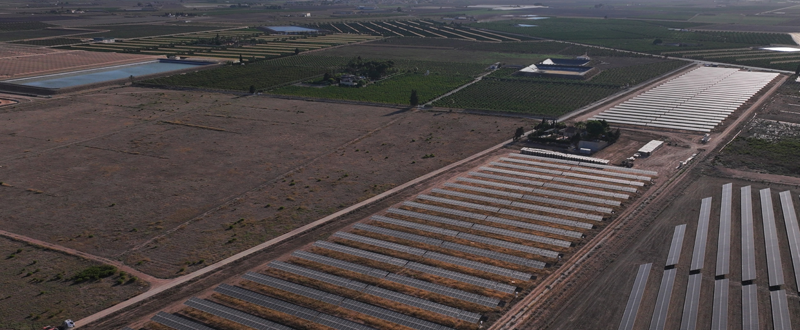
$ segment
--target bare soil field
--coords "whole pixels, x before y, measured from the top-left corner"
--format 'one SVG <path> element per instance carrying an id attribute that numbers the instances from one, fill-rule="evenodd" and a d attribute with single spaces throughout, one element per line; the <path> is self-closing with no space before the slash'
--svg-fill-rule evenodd
<path id="1" fill-rule="evenodd" d="M 734 183 L 733 196 L 730 277 L 730 294 L 728 312 L 728 325 L 730 329 L 741 329 L 741 262 L 740 187 L 752 185 L 757 276 L 760 322 L 762 328 L 771 328 L 772 320 L 769 296 L 765 249 L 758 191 L 764 188 L 772 189 L 777 228 L 780 245 L 790 311 L 793 323 L 800 322 L 800 306 L 796 303 L 800 298 L 794 284 L 787 238 L 777 195 L 780 191 L 791 190 L 795 196 L 800 187 L 749 181 L 726 177 L 710 169 L 706 174 L 696 173 L 691 175 L 688 186 L 651 222 L 640 232 L 628 233 L 633 240 L 623 249 L 610 250 L 594 257 L 602 260 L 604 265 L 589 272 L 596 274 L 582 279 L 584 286 L 563 305 L 550 307 L 557 312 L 554 318 L 530 323 L 525 328 L 569 329 L 588 328 L 616 328 L 621 320 L 635 278 L 638 265 L 648 263 L 653 264 L 634 329 L 648 329 L 675 225 L 687 224 L 676 280 L 668 313 L 666 328 L 678 328 L 680 325 L 701 200 L 706 197 L 713 197 L 712 210 L 707 242 L 705 263 L 702 271 L 703 279 L 697 328 L 710 328 L 719 223 L 721 185 L 728 183 Z"/>
<path id="2" fill-rule="evenodd" d="M 34 325 L 40 327 L 49 324 L 59 325 L 66 318 L 78 319 L 108 307 L 147 290 L 147 284 L 141 281 L 129 281 L 128 276 L 122 285 L 116 282 L 121 279 L 119 275 L 95 281 L 76 283 L 69 278 L 86 268 L 98 264 L 87 260 L 5 238 L 0 238 L 0 303 L 0 329 L 28 329 Z"/>
<path id="3" fill-rule="evenodd" d="M 15 78 L 40 74 L 68 71 L 79 69 L 86 69 L 118 64 L 134 63 L 149 60 L 157 57 L 151 56 L 131 54 L 111 53 L 80 51 L 60 51 L 58 52 L 52 52 L 33 54 L 20 55 L 8 54 L 0 58 L 0 78 Z"/>
<path id="4" fill-rule="evenodd" d="M 131 88 L 116 89 L 3 108 L 2 153 L 7 156 L 0 159 L 0 196 L 18 202 L 0 211 L 3 229 L 109 258 L 118 258 L 137 268 L 160 277 L 172 277 L 197 269 L 474 153 L 508 138 L 516 127 L 533 124 L 519 119 L 409 112 L 396 109 L 276 99 Z"/>

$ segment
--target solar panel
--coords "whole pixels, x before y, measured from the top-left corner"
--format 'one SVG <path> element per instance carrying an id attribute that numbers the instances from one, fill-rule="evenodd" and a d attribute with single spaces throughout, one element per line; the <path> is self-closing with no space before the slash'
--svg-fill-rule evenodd
<path id="1" fill-rule="evenodd" d="M 775 291 L 770 291 L 770 299 L 772 307 L 772 311 L 773 329 L 784 329 L 791 330 L 790 313 L 788 307 L 786 291 L 784 290 L 777 290 Z"/>
<path id="2" fill-rule="evenodd" d="M 702 268 L 704 263 L 705 250 L 707 241 L 707 237 L 710 214 L 710 210 L 712 198 L 709 197 L 702 200 L 701 207 L 695 240 L 693 255 L 690 270 L 692 271 L 697 270 Z"/>
<path id="3" fill-rule="evenodd" d="M 409 228 L 437 234 L 441 235 L 450 236 L 455 236 L 460 232 L 456 231 L 433 226 L 424 225 L 419 223 L 395 219 L 384 216 L 372 216 L 371 219 L 379 222 L 386 223 Z"/>
<path id="4" fill-rule="evenodd" d="M 544 268 L 546 265 L 545 263 L 537 260 L 533 260 L 497 252 L 460 244 L 448 242 L 445 242 L 442 247 L 462 252 L 491 258 L 497 260 L 538 269 Z"/>
<path id="5" fill-rule="evenodd" d="M 520 211 L 508 209 L 500 209 L 497 213 L 513 216 L 529 219 L 552 223 L 572 227 L 586 229 L 590 229 L 594 228 L 594 225 L 578 221 L 562 219 L 553 217 L 536 214 Z"/>
<path id="6" fill-rule="evenodd" d="M 390 229 L 363 224 L 356 224 L 353 228 L 370 232 L 388 236 L 435 246 L 439 246 L 443 241 L 439 239 L 431 238 L 426 236 L 418 235 Z M 404 252 L 409 248 L 404 245 L 398 245 L 404 248 L 394 248 L 392 249 Z"/>
<path id="7" fill-rule="evenodd" d="M 521 186 L 501 183 L 496 182 L 492 181 L 481 180 L 469 178 L 460 177 L 456 180 L 463 182 L 468 182 L 495 187 L 516 190 L 528 192 L 533 192 L 534 188 L 525 187 Z"/>
<path id="8" fill-rule="evenodd" d="M 516 291 L 516 287 L 477 277 L 460 273 L 426 265 L 410 261 L 406 268 L 437 276 L 454 280 L 465 283 L 498 291 L 508 293 L 513 293 Z"/>
<path id="9" fill-rule="evenodd" d="M 344 232 L 337 232 L 332 236 L 363 243 L 375 246 L 389 249 L 397 251 L 414 255 L 421 256 L 425 253 L 425 250 L 390 242 L 353 234 Z"/>
<path id="10" fill-rule="evenodd" d="M 641 264 L 639 267 L 635 281 L 625 309 L 619 328 L 621 330 L 629 330 L 633 329 L 634 324 L 636 317 L 647 282 L 652 264 Z"/>
<path id="11" fill-rule="evenodd" d="M 694 330 L 696 327 L 701 286 L 702 282 L 702 274 L 700 273 L 690 274 L 685 297 L 680 330 Z"/>
<path id="12" fill-rule="evenodd" d="M 752 197 L 750 186 L 741 187 L 741 229 L 742 235 L 741 239 L 742 253 L 742 281 L 753 281 L 756 277 L 755 254 L 755 248 L 753 226 Z"/>
<path id="13" fill-rule="evenodd" d="M 592 211 L 604 213 L 611 213 L 613 209 L 580 203 L 579 203 L 560 200 L 537 196 L 514 193 L 491 189 L 477 187 L 466 185 L 451 183 L 445 183 L 444 186 L 454 188 L 492 194 L 505 197 L 523 199 L 547 204 L 563 206 Z"/>
<path id="14" fill-rule="evenodd" d="M 612 190 L 622 191 L 636 193 L 638 190 L 632 187 L 622 186 L 600 183 L 578 179 L 574 179 L 558 177 L 554 177 L 553 181 L 587 186 Z"/>
<path id="15" fill-rule="evenodd" d="M 481 210 L 492 212 L 496 212 L 500 209 L 498 207 L 490 206 L 479 204 L 474 203 L 466 202 L 433 196 L 427 195 L 418 195 L 417 198 L 430 201 L 442 203 L 464 207 Z"/>
<path id="16" fill-rule="evenodd" d="M 220 284 L 214 291 L 240 300 L 273 310 L 300 318 L 306 320 L 314 321 L 319 316 L 320 312 L 293 304 L 279 299 L 274 298 L 241 288 L 225 284 Z M 299 295 L 310 298 L 315 299 L 313 295 L 305 293 Z M 336 302 L 337 305 L 343 298 Z M 307 288 L 316 291 L 318 290 Z M 304 291 L 300 290 L 301 294 Z"/>
<path id="17" fill-rule="evenodd" d="M 292 256 L 315 262 L 343 269 L 354 272 L 376 277 L 383 278 L 389 273 L 378 269 L 348 262 L 341 260 L 318 255 L 303 251 L 295 251 Z"/>
<path id="18" fill-rule="evenodd" d="M 742 330 L 760 330 L 759 323 L 757 288 L 755 284 L 742 285 Z"/>
<path id="19" fill-rule="evenodd" d="M 583 238 L 584 236 L 581 232 L 568 230 L 546 226 L 534 224 L 492 216 L 490 216 L 485 220 L 490 222 L 528 229 L 542 232 L 555 234 L 564 236 L 568 237 L 579 238 Z"/>
<path id="20" fill-rule="evenodd" d="M 557 208 L 547 207 L 533 204 L 494 198 L 471 194 L 441 189 L 433 189 L 432 192 L 447 195 L 470 199 L 485 202 L 517 207 L 556 214 L 597 221 L 602 221 L 603 217 L 599 215 L 596 215 L 579 212 L 564 210 Z M 451 199 L 451 202 L 441 201 L 440 202 L 475 208 L 480 208 L 475 206 L 468 206 L 463 203 L 470 204 L 465 202 L 453 201 Z M 498 208 L 492 207 L 488 211 L 497 212 Z M 454 202 L 462 203 L 463 204 L 458 204 Z"/>
<path id="21" fill-rule="evenodd" d="M 769 287 L 783 285 L 784 281 L 780 255 L 779 246 L 772 202 L 770 188 L 759 190 L 761 201 L 762 217 L 764 225 L 763 227 L 766 250 L 769 281 Z"/>
<path id="22" fill-rule="evenodd" d="M 403 259 L 396 258 L 389 256 L 346 246 L 325 241 L 317 241 L 313 245 L 326 249 L 343 253 L 368 259 L 403 267 L 408 261 Z"/>
<path id="23" fill-rule="evenodd" d="M 675 279 L 677 271 L 675 268 L 671 268 L 664 271 L 661 282 L 656 301 L 656 305 L 652 317 L 649 329 L 652 330 L 663 330 L 665 326 Z"/>
<path id="24" fill-rule="evenodd" d="M 215 330 L 215 329 L 193 321 L 183 318 L 179 316 L 167 313 L 160 311 L 150 320 L 177 330 Z"/>
<path id="25" fill-rule="evenodd" d="M 319 317 L 317 318 L 316 323 L 335 329 L 340 330 L 370 330 L 375 329 L 368 326 L 354 322 L 330 315 L 321 313 Z"/>
<path id="26" fill-rule="evenodd" d="M 677 264 L 679 260 L 683 241 L 685 234 L 686 225 L 682 224 L 675 227 L 673 236 L 666 264 L 666 266 L 673 266 Z"/>
<path id="27" fill-rule="evenodd" d="M 196 298 L 191 298 L 184 303 L 188 306 L 196 309 L 228 320 L 237 323 L 259 330 L 291 330 L 292 328 L 272 322 L 268 320 L 248 314 L 232 308 L 209 301 Z"/>
<path id="28" fill-rule="evenodd" d="M 790 252 L 792 259 L 797 288 L 800 292 L 800 229 L 798 226 L 797 218 L 790 191 L 785 191 L 780 193 L 780 197 L 784 219 L 784 222 L 789 242 Z"/>
<path id="29" fill-rule="evenodd" d="M 244 279 L 281 290 L 317 300 L 334 305 L 338 305 L 344 298 L 337 295 L 328 293 L 324 291 L 311 288 L 273 277 L 251 272 L 249 272 L 242 276 Z"/>
<path id="30" fill-rule="evenodd" d="M 488 216 L 484 215 L 466 211 L 456 210 L 439 206 L 407 201 L 403 203 L 403 205 L 416 208 L 442 213 L 455 215 L 467 218 L 482 220 Z"/>
<path id="31" fill-rule="evenodd" d="M 477 230 L 484 232 L 507 236 L 521 239 L 529 241 L 558 246 L 563 247 L 569 247 L 573 244 L 571 242 L 552 238 L 535 235 L 509 230 L 493 227 L 481 225 L 476 224 L 472 229 Z"/>
<path id="32" fill-rule="evenodd" d="M 493 162 L 489 165 L 503 167 L 549 174 L 574 177 L 604 182 L 616 183 L 625 185 L 644 186 L 642 182 L 618 179 L 585 174 L 575 173 L 565 171 L 551 170 L 527 166 L 517 165 L 497 162 Z"/>
<path id="33" fill-rule="evenodd" d="M 722 276 L 729 273 L 730 255 L 731 223 L 732 191 L 732 183 L 723 185 L 722 194 L 722 201 L 720 215 L 720 221 L 718 241 L 716 271 L 716 276 Z"/>
<path id="34" fill-rule="evenodd" d="M 544 182 L 542 186 L 572 191 L 583 192 L 598 195 L 609 196 L 627 199 L 628 195 L 617 193 L 571 186 L 554 183 Z M 485 171 L 526 177 L 545 180 L 553 180 L 553 176 L 545 176 L 529 173 L 507 170 L 488 167 L 481 167 L 480 170 Z M 562 178 L 560 181 L 598 188 L 606 188 L 604 184 Z M 537 183 L 536 181 L 532 181 L 514 178 L 492 175 L 498 179 L 501 180 L 511 181 L 516 179 L 520 181 L 513 181 L 523 183 L 522 181 L 530 182 L 530 184 Z M 470 172 L 470 175 L 492 178 L 494 177 L 488 177 L 489 174 L 474 172 Z M 636 192 L 636 188 L 622 187 L 619 190 Z M 616 188 L 617 186 L 612 186 Z"/>
<path id="35" fill-rule="evenodd" d="M 510 242 L 481 236 L 463 233 L 459 233 L 458 237 L 472 241 L 481 243 L 500 247 L 528 253 L 556 259 L 561 255 L 557 252 L 553 251 Z"/>
<path id="36" fill-rule="evenodd" d="M 447 327 L 423 320 L 402 314 L 383 308 L 352 300 L 353 299 L 346 299 L 341 305 L 341 307 L 367 315 L 391 322 L 414 329 L 421 330 L 449 330 L 453 328 Z"/>
<path id="37" fill-rule="evenodd" d="M 425 255 L 426 258 L 441 261 L 468 268 L 486 272 L 523 280 L 527 281 L 531 279 L 532 275 L 525 273 L 509 269 L 486 264 L 466 259 L 443 254 L 435 252 L 428 251 Z"/>
<path id="38" fill-rule="evenodd" d="M 444 217 L 436 216 L 424 213 L 416 212 L 407 210 L 391 208 L 386 211 L 387 212 L 411 217 L 428 221 L 449 225 L 461 227 L 466 228 L 471 228 L 474 223 L 452 219 Z M 442 209 L 451 210 L 436 206 L 430 206 L 431 210 L 436 209 Z M 420 204 L 427 208 L 429 206 L 426 204 Z M 457 211 L 456 209 L 451 211 Z M 484 218 L 487 216 L 483 216 Z"/>
<path id="39" fill-rule="evenodd" d="M 495 307 L 500 303 L 499 299 L 484 296 L 456 289 L 441 285 L 420 280 L 396 274 L 390 274 L 384 279 L 397 283 L 446 296 L 457 299 L 470 302 L 489 307 Z"/>
<path id="40" fill-rule="evenodd" d="M 712 319 L 711 330 L 727 330 L 728 308 L 728 299 L 729 279 L 719 279 L 715 281 L 714 297 L 712 313 Z"/>
<path id="41" fill-rule="evenodd" d="M 365 293 L 403 304 L 432 312 L 446 316 L 462 320 L 473 323 L 477 323 L 481 318 L 480 314 L 470 312 L 436 303 L 428 300 L 418 298 L 404 294 L 374 286 L 369 286 Z"/>
<path id="42" fill-rule="evenodd" d="M 544 167 L 557 168 L 563 170 L 562 175 L 568 175 L 570 171 L 577 171 L 589 173 L 594 173 L 603 175 L 619 177 L 646 181 L 650 181 L 650 177 L 639 176 L 630 174 L 618 173 L 607 171 L 589 169 L 573 166 L 558 165 L 545 163 L 534 161 L 530 161 L 508 158 L 503 158 L 499 159 L 504 161 L 537 166 Z M 619 183 L 630 184 L 628 180 L 616 180 L 608 182 L 615 182 Z M 599 180 L 603 181 L 610 178 L 591 176 L 587 176 L 590 177 L 599 178 Z"/>
<path id="43" fill-rule="evenodd" d="M 297 275 L 302 276 L 339 286 L 358 291 L 365 289 L 367 285 L 363 283 L 334 275 L 309 269 L 284 262 L 275 261 L 268 264 L 270 267 L 291 273 Z"/>

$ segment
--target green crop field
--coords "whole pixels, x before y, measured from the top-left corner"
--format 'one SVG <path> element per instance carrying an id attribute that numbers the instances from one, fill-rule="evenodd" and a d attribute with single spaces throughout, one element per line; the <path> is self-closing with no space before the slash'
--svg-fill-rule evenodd
<path id="1" fill-rule="evenodd" d="M 84 35 L 81 37 L 98 37 L 121 38 L 133 38 L 153 36 L 192 32 L 205 31 L 219 29 L 221 27 L 205 26 L 189 26 L 167 25 L 99 25 L 87 27 L 87 28 L 102 30 L 110 30 L 107 32 L 103 32 L 92 34 Z"/>
<path id="2" fill-rule="evenodd" d="M 745 47 L 774 44 L 794 44 L 792 38 L 787 34 L 742 32 L 680 31 L 671 30 L 668 28 L 689 28 L 702 26 L 704 23 L 682 22 L 650 21 L 611 19 L 553 18 L 536 21 L 537 27 L 519 27 L 515 24 L 531 22 L 519 21 L 505 21 L 473 24 L 474 26 L 494 30 L 552 39 L 571 41 L 602 46 L 658 54 L 678 49 L 671 45 L 682 44 L 680 50 Z M 656 39 L 663 41 L 660 45 L 653 44 Z"/>
<path id="3" fill-rule="evenodd" d="M 486 66 L 479 64 L 458 64 L 442 62 L 422 61 L 400 61 L 395 65 L 401 72 L 397 75 L 362 88 L 333 86 L 320 88 L 297 86 L 287 86 L 271 91 L 271 93 L 313 97 L 362 101 L 395 104 L 408 104 L 412 89 L 417 90 L 420 103 L 424 103 L 472 80 L 474 76 L 484 71 Z"/>
<path id="4" fill-rule="evenodd" d="M 64 38 L 52 38 L 50 39 L 45 39 L 22 41 L 17 41 L 13 43 L 33 45 L 40 46 L 55 46 L 73 44 L 80 43 L 82 39 Z"/>
<path id="5" fill-rule="evenodd" d="M 588 81 L 535 77 L 513 76 L 517 69 L 500 69 L 477 83 L 434 103 L 434 106 L 441 107 L 524 113 L 548 116 L 558 116 L 569 112 L 618 92 L 626 85 L 634 85 L 670 72 L 689 64 L 682 61 L 659 61 L 659 62 L 619 67 L 605 70 Z"/>

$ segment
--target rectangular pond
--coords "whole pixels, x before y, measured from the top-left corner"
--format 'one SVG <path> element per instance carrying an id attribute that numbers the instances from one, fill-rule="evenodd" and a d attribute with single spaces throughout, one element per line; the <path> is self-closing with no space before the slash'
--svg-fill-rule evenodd
<path id="1" fill-rule="evenodd" d="M 137 77 L 173 71 L 203 66 L 207 64 L 202 62 L 164 61 L 150 61 L 137 63 L 107 67 L 40 76 L 7 80 L 1 82 L 20 85 L 56 89 L 99 83 L 116 80 L 129 78 L 131 76 Z"/>

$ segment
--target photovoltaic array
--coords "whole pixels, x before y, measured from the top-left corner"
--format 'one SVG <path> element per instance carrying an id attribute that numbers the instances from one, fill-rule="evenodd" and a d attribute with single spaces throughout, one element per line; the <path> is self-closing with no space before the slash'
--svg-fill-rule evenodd
<path id="1" fill-rule="evenodd" d="M 191 298 L 185 305 L 218 318 L 256 329 L 287 330 L 298 324 L 294 319 L 343 330 L 371 330 L 389 324 L 417 330 L 454 330 L 465 324 L 478 324 L 488 310 L 495 310 L 514 299 L 521 289 L 531 287 L 543 269 L 554 265 L 594 228 L 601 226 L 656 176 L 654 172 L 520 154 L 511 154 L 500 157 L 368 219 L 313 243 L 309 248 L 295 251 L 283 261 L 271 261 L 263 272 L 247 272 L 236 285 L 223 284 L 214 289 L 214 295 L 206 299 Z M 152 320 L 177 329 L 205 329 L 205 321 L 192 319 L 186 312 L 179 315 L 161 313 Z M 283 317 L 250 313 L 259 308 L 269 310 Z"/>

